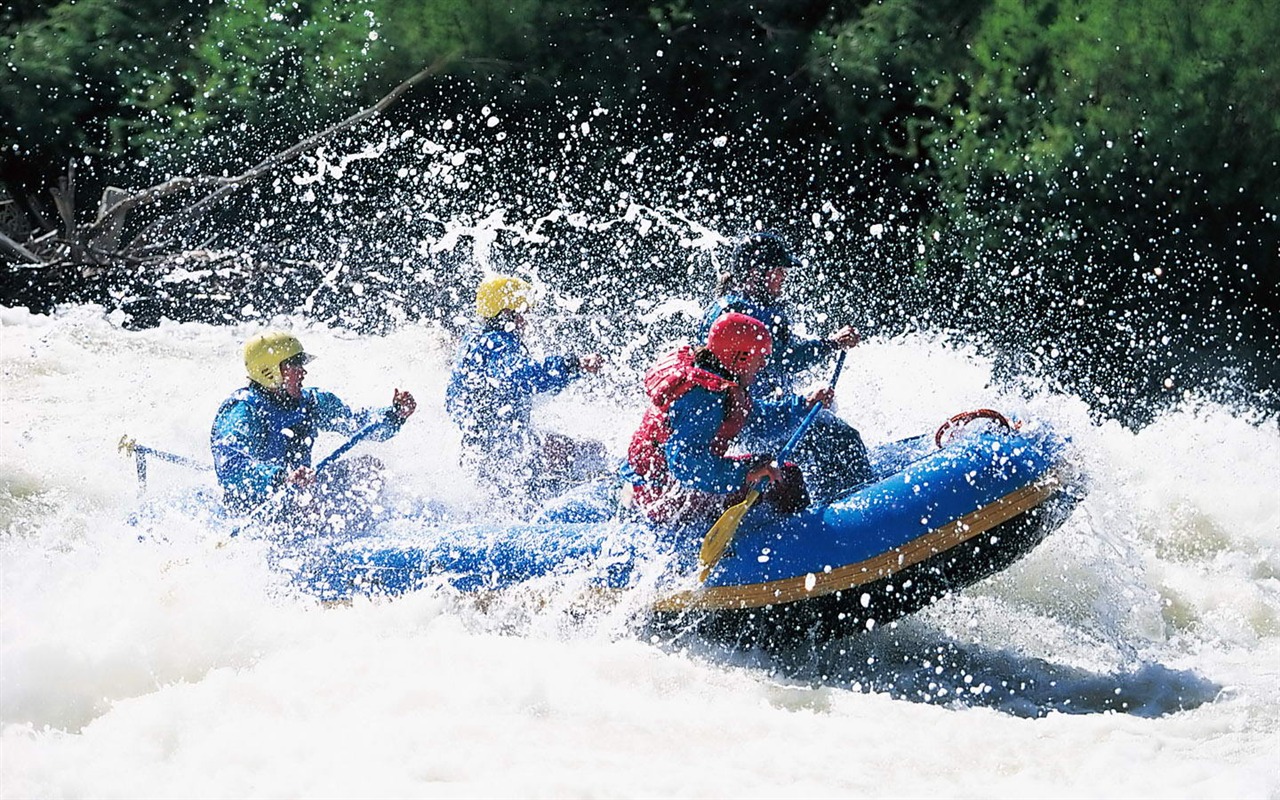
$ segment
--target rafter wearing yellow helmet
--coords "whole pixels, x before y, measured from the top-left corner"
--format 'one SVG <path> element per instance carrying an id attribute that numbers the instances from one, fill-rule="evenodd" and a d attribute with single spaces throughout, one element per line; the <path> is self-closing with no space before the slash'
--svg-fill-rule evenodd
<path id="1" fill-rule="evenodd" d="M 608 468 L 602 444 L 591 441 L 581 441 L 536 428 L 531 414 L 535 397 L 555 394 L 582 375 L 599 371 L 602 361 L 597 353 L 575 353 L 534 356 L 528 351 L 523 336 L 526 322 L 524 314 L 531 306 L 532 288 L 527 282 L 510 276 L 493 276 L 481 282 L 476 291 L 477 326 L 462 340 L 446 391 L 445 408 L 463 434 L 461 461 L 481 482 L 510 501 L 536 504 L 569 487 L 594 478 Z"/>
<path id="2" fill-rule="evenodd" d="M 312 361 L 313 357 L 304 352 L 303 346 L 296 336 L 283 331 L 271 331 L 254 336 L 246 342 L 243 349 L 244 361 L 247 374 L 250 380 L 268 389 L 279 389 L 283 384 L 283 378 L 280 366 L 285 360 L 294 359 L 293 363 L 304 364 Z"/>
<path id="3" fill-rule="evenodd" d="M 295 335 L 282 331 L 269 331 L 250 338 L 243 347 L 244 364 L 251 383 L 236 391 L 221 404 L 212 426 L 210 442 L 217 478 L 224 491 L 224 504 L 235 514 L 245 513 L 266 501 L 280 486 L 312 487 L 309 515 L 314 519 L 326 519 L 319 513 L 331 511 L 344 520 L 352 509 L 343 498 L 356 496 L 348 489 L 376 483 L 376 459 L 362 456 L 332 463 L 321 475 L 311 468 L 313 443 L 322 431 L 349 436 L 377 421 L 384 423 L 368 439 L 384 440 L 395 434 L 417 407 L 411 393 L 394 388 L 390 407 L 354 410 L 332 393 L 303 385 L 307 374 L 304 364 L 312 359 Z M 299 519 L 304 513 L 301 505 L 276 510 Z"/>
<path id="4" fill-rule="evenodd" d="M 533 288 L 528 282 L 512 276 L 499 275 L 486 279 L 479 284 L 476 291 L 476 312 L 482 319 L 489 319 L 506 310 L 523 313 L 529 310 L 533 301 Z"/>

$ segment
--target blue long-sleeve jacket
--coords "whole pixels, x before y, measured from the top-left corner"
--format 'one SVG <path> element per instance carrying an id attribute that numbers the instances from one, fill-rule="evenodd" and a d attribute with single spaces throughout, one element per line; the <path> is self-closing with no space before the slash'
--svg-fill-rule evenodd
<path id="1" fill-rule="evenodd" d="M 464 443 L 470 446 L 492 447 L 514 444 L 513 440 L 522 440 L 528 435 L 534 394 L 559 392 L 580 374 L 576 356 L 552 356 L 539 360 L 531 358 L 518 334 L 512 331 L 484 328 L 469 334 L 462 343 L 446 390 L 446 411 L 464 433 Z"/>
<path id="2" fill-rule="evenodd" d="M 372 422 L 384 420 L 390 424 L 372 434 L 373 439 L 387 439 L 398 431 L 402 423 L 392 407 L 354 411 L 334 394 L 311 388 L 304 388 L 301 399 L 294 401 L 251 384 L 238 390 L 223 402 L 216 415 L 211 429 L 211 448 L 217 477 L 224 490 L 227 504 L 236 510 L 244 510 L 264 501 L 289 471 L 312 463 L 312 451 L 316 435 L 322 431 L 353 434 Z"/>
<path id="3" fill-rule="evenodd" d="M 837 350 L 837 346 L 827 340 L 802 338 L 792 334 L 789 318 L 783 304 L 758 302 L 740 294 L 731 293 L 714 301 L 707 309 L 699 330 L 700 337 L 704 342 L 713 323 L 724 313 L 738 312 L 758 320 L 767 326 L 773 339 L 773 352 L 749 389 L 753 399 L 792 392 L 795 375 L 817 365 Z"/>
<path id="4" fill-rule="evenodd" d="M 794 393 L 794 381 L 797 374 L 815 366 L 839 348 L 827 340 L 801 338 L 792 334 L 789 319 L 782 304 L 757 302 L 743 295 L 731 293 L 716 300 L 707 308 L 699 333 L 704 342 L 712 324 L 725 312 L 739 312 L 759 320 L 769 328 L 773 341 L 773 353 L 749 388 L 749 394 L 762 412 L 754 415 L 744 435 L 747 441 L 762 445 L 784 442 L 802 421 L 808 410 L 807 403 Z"/>
<path id="5" fill-rule="evenodd" d="M 724 396 L 705 388 L 693 387 L 675 401 L 667 413 L 671 434 L 662 447 L 669 473 L 683 487 L 715 494 L 726 494 L 737 490 L 744 485 L 750 461 L 718 455 L 712 443 L 725 419 Z M 791 400 L 752 401 L 752 409 L 747 422 L 748 428 L 759 418 L 775 417 L 785 412 L 781 407 Z M 627 463 L 622 470 L 623 479 L 633 483 L 644 483 L 643 479 Z"/>
<path id="6" fill-rule="evenodd" d="M 747 462 L 718 455 L 713 451 L 712 443 L 725 419 L 723 395 L 695 386 L 673 403 L 667 414 L 672 434 L 663 446 L 669 472 L 676 481 L 685 487 L 716 494 L 727 494 L 743 487 L 748 469 Z M 759 408 L 753 405 L 752 415 L 759 413 Z"/>

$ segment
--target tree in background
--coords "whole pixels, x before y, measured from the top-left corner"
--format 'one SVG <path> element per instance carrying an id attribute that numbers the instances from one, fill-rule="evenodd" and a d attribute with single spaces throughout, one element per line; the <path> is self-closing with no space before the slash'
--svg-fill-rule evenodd
<path id="1" fill-rule="evenodd" d="M 516 206 L 534 211 L 570 203 L 591 214 L 634 194 L 664 195 L 699 224 L 727 232 L 762 221 L 781 225 L 819 259 L 814 290 L 881 313 L 1023 337 L 1022 350 L 1053 349 L 1074 324 L 1107 346 L 1159 349 L 1139 332 L 1159 317 L 1210 322 L 1233 316 L 1265 331 L 1277 298 L 1280 59 L 1272 48 L 1280 23 L 1263 0 L 1212 0 L 1189 7 L 1175 0 L 785 0 L 505 0 L 11 0 L 0 7 L 0 178 L 15 199 L 46 198 L 72 162 L 80 169 L 81 197 L 93 199 L 107 181 L 130 188 L 220 185 L 216 198 L 240 189 L 242 170 L 270 171 L 276 153 L 360 109 L 424 67 L 456 55 L 449 73 L 420 81 L 379 125 L 387 137 L 427 126 L 450 147 L 486 149 L 457 167 L 458 182 L 425 200 L 432 212 L 395 202 L 396 180 L 419 167 L 390 158 L 363 159 L 322 202 L 291 202 L 289 181 L 255 184 L 233 208 L 166 193 L 167 202 L 203 215 L 147 252 L 152 262 L 195 241 L 324 262 L 376 229 L 388 260 L 443 219 Z M 55 229 L 87 231 L 89 246 L 70 248 L 68 263 L 110 267 L 115 232 L 104 230 L 83 201 L 74 226 L 72 181 L 56 194 L 59 218 L 38 220 L 41 242 L 60 245 Z M 557 263 L 654 273 L 673 282 L 697 279 L 689 265 L 628 244 L 603 263 L 586 255 L 591 243 L 561 238 L 565 253 L 543 253 Z M 141 200 L 121 230 L 156 227 Z M 21 242 L 0 240 L 5 255 L 41 263 Z M 280 211 L 266 220 L 254 207 L 277 195 Z M 480 205 L 456 187 L 482 185 L 487 199 Z M 388 207 L 396 211 L 400 235 L 387 235 Z M 1218 338 L 1249 343 L 1243 326 Z M 12 204 L 4 204 L 0 232 L 10 231 Z M 1085 364 L 1097 347 L 1078 340 Z M 344 144 L 369 142 L 369 127 Z M 567 199 L 567 186 L 588 187 Z"/>
<path id="2" fill-rule="evenodd" d="M 1167 227 L 1221 242 L 1239 240 L 1245 257 L 1274 256 L 1280 195 L 1272 190 L 1280 175 L 1280 52 L 1270 45 L 1280 36 L 1280 18 L 1263 2 L 1216 1 L 1189 5 L 1172 0 L 1001 0 L 928 3 L 917 0 L 886 0 L 862 8 L 816 38 L 811 64 L 827 88 L 844 136 L 879 136 L 884 151 L 917 162 L 918 173 L 936 189 L 941 212 L 933 228 L 961 225 L 976 250 L 1007 239 L 1008 225 L 991 225 L 997 219 L 1041 233 L 1043 241 L 1073 241 L 1083 232 Z"/>
<path id="3" fill-rule="evenodd" d="M 1215 373 L 1214 358 L 1184 360 L 1175 370 L 1163 361 L 1172 352 L 1194 353 L 1205 339 L 1236 342 L 1237 352 L 1272 352 L 1276 342 L 1270 316 L 1279 308 L 1280 196 L 1273 188 L 1280 179 L 1280 55 L 1271 44 L 1280 36 L 1280 19 L 1264 1 L 1185 4 L 1171 0 L 948 0 L 886 0 L 835 14 L 815 43 L 810 68 L 826 87 L 843 136 L 881 139 L 883 151 L 910 163 L 932 202 L 917 207 L 918 223 L 902 251 L 926 280 L 944 288 L 951 302 L 931 306 L 933 318 L 945 324 L 993 331 L 1007 353 L 1035 343 L 1056 362 L 1054 373 L 1073 375 L 1106 406 L 1121 392 L 1153 395 L 1180 382 L 1176 369 Z M 1151 365 L 1107 375 L 1115 363 Z"/>
<path id="4" fill-rule="evenodd" d="M 134 154 L 131 137 L 143 123 L 145 112 L 140 106 L 157 80 L 190 58 L 189 45 L 203 24 L 203 3 L 187 0 L 136 0 L 127 3 L 108 0 L 83 0 L 53 5 L 32 2 L 8 4 L 0 11 L 0 68 L 0 129 L 3 133 L 0 175 L 15 198 L 21 201 L 52 184 L 71 159 L 118 158 Z"/>
<path id="5" fill-rule="evenodd" d="M 554 104 L 605 104 L 663 130 L 759 128 L 765 136 L 827 127 L 827 114 L 801 69 L 811 30 L 825 15 L 829 2 L 772 0 L 751 4 L 683 1 L 617 3 L 600 0 L 229 0 L 213 3 L 196 0 L 67 0 L 52 4 L 21 2 L 0 9 L 0 52 L 8 74 L 0 86 L 0 111 L 17 134 L 5 151 L 5 175 L 38 174 L 46 185 L 72 155 L 108 155 L 122 162 L 144 160 L 154 177 L 185 166 L 196 156 L 204 167 L 289 142 L 378 97 L 402 79 L 450 54 L 457 57 L 453 78 L 418 91 L 427 103 L 449 104 L 448 90 L 465 81 L 516 116 L 535 117 Z"/>
<path id="6" fill-rule="evenodd" d="M 0 84 L 0 126 L 5 138 L 0 177 L 15 199 L 31 199 L 56 182 L 70 161 L 111 159 L 112 180 L 154 181 L 177 172 L 233 171 L 348 114 L 422 68 L 451 53 L 482 59 L 520 59 L 529 22 L 544 3 L 488 0 L 435 0 L 413 4 L 382 0 L 236 0 L 214 3 L 196 0 L 79 0 L 52 4 L 20 2 L 0 8 L 0 53 L 6 74 Z"/>

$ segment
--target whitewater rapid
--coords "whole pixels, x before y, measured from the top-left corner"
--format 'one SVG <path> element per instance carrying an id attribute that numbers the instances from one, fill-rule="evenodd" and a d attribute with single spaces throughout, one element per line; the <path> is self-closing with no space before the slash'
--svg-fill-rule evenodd
<path id="1" fill-rule="evenodd" d="M 1013 385 L 994 380 L 991 362 L 940 337 L 873 338 L 852 352 L 838 396 L 839 409 L 873 444 L 929 430 L 958 410 L 986 406 L 1045 420 L 1071 437 L 1091 478 L 1091 491 L 1064 527 L 1013 568 L 899 623 L 863 636 L 787 653 L 731 652 L 697 641 L 651 641 L 623 608 L 588 614 L 513 596 L 479 607 L 442 591 L 329 608 L 289 590 L 251 541 L 224 546 L 202 521 L 174 514 L 163 539 L 140 540 L 128 517 L 141 503 L 131 461 L 116 452 L 120 438 L 207 460 L 209 423 L 220 401 L 243 382 L 238 346 L 258 327 L 175 324 L 134 332 L 100 309 L 79 307 L 47 317 L 0 308 L 0 725 L 0 792 L 4 797 L 621 796 L 1278 797 L 1280 790 L 1280 431 L 1275 418 L 1191 398 L 1138 433 L 1092 417 L 1082 400 L 1049 391 L 1030 378 Z M 454 341 L 438 326 L 408 324 L 381 338 L 278 319 L 294 327 L 316 359 L 307 379 L 359 405 L 384 405 L 398 386 L 416 393 L 420 410 L 396 439 L 373 446 L 401 489 L 474 514 L 485 499 L 456 466 L 457 438 L 443 413 L 443 392 Z M 642 407 L 633 368 L 616 365 L 538 409 L 543 424 L 602 440 L 619 456 Z M 152 463 L 148 497 L 175 497 L 207 484 L 206 473 Z"/>

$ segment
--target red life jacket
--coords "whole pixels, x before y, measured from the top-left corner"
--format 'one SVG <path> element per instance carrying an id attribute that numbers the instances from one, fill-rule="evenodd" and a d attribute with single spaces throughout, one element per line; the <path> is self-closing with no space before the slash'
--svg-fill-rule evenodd
<path id="1" fill-rule="evenodd" d="M 711 444 L 711 451 L 723 457 L 734 437 L 741 431 L 749 416 L 752 405 L 748 392 L 735 382 L 695 365 L 693 348 L 686 346 L 659 359 L 644 379 L 644 387 L 651 403 L 631 441 L 628 452 L 628 461 L 633 471 L 643 479 L 650 490 L 660 492 L 672 484 L 663 447 L 672 434 L 669 417 L 670 408 L 675 401 L 696 386 L 724 395 L 724 419 Z"/>

